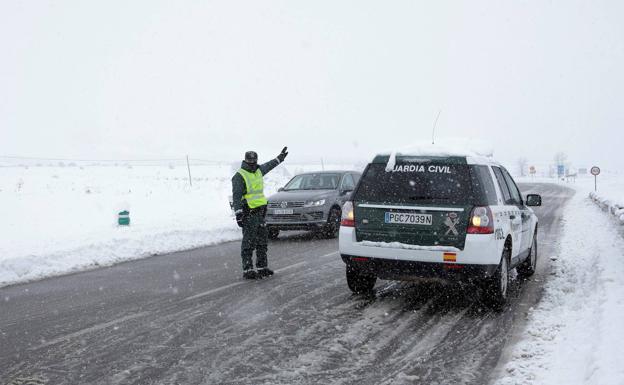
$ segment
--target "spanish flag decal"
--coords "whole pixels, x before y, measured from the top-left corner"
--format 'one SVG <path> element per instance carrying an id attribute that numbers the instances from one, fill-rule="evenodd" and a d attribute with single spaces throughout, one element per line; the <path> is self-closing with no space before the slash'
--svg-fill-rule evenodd
<path id="1" fill-rule="evenodd" d="M 446 253 L 446 251 L 443 255 L 443 261 L 446 262 L 456 262 L 456 253 Z"/>

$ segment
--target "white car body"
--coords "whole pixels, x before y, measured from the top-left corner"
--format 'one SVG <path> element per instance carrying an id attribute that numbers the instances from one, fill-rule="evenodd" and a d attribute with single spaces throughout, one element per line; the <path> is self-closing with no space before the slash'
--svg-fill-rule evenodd
<path id="1" fill-rule="evenodd" d="M 466 234 L 465 243 L 462 248 L 440 245 L 433 246 L 429 245 L 424 246 L 394 242 L 357 241 L 357 228 L 361 223 L 360 218 L 355 217 L 355 226 L 341 226 L 339 233 L 339 251 L 345 263 L 355 265 L 353 257 L 365 258 L 372 263 L 376 260 L 446 265 L 463 265 L 480 266 L 484 268 L 478 270 L 481 277 L 491 276 L 500 264 L 506 242 L 510 245 L 510 253 L 509 268 L 512 268 L 528 258 L 539 220 L 531 208 L 526 206 L 526 200 L 521 197 L 520 202 L 507 201 L 494 170 L 498 168 L 503 178 L 506 171 L 500 164 L 487 157 L 477 157 L 465 155 L 467 165 L 487 166 L 496 191 L 496 203 L 488 205 L 493 218 L 495 231 L 490 234 Z M 393 209 L 404 209 L 416 212 L 420 209 L 436 209 L 429 206 L 380 204 L 373 207 Z M 357 188 L 356 187 L 354 210 L 361 206 L 371 207 L 372 205 L 357 202 Z M 462 209 L 450 207 L 442 209 L 448 211 L 465 211 Z M 454 259 L 450 260 L 445 258 L 445 254 L 454 254 Z M 513 189 L 518 188 L 513 181 Z M 508 190 L 507 195 L 513 194 Z"/>

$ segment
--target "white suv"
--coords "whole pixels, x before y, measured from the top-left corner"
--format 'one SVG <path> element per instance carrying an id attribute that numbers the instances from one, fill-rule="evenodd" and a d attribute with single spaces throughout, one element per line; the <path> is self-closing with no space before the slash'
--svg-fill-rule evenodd
<path id="1" fill-rule="evenodd" d="M 351 198 L 343 207 L 339 239 L 339 250 L 346 265 L 346 277 L 349 288 L 356 293 L 371 292 L 377 279 L 410 280 L 416 278 L 442 278 L 451 280 L 466 279 L 484 283 L 488 298 L 493 305 L 500 306 L 506 303 L 509 271 L 516 267 L 520 277 L 530 277 L 535 271 L 537 256 L 537 218 L 530 206 L 541 206 L 541 196 L 530 193 L 524 201 L 512 177 L 501 165 L 490 158 L 467 154 L 432 156 L 419 152 L 413 153 L 377 155 L 366 168 Z"/>

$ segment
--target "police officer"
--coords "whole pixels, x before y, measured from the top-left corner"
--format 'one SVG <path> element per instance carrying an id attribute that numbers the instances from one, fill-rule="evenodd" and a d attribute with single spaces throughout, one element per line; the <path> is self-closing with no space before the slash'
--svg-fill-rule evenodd
<path id="1" fill-rule="evenodd" d="M 267 251 L 267 243 L 268 233 L 265 220 L 268 202 L 263 192 L 263 176 L 282 163 L 288 154 L 286 146 L 275 159 L 261 165 L 257 163 L 258 157 L 257 153 L 253 151 L 246 152 L 240 169 L 232 178 L 233 202 L 237 223 L 243 230 L 243 238 L 241 248 L 243 275 L 245 279 L 263 278 L 275 274 L 268 268 Z M 252 255 L 255 248 L 256 252 L 256 270 L 254 270 Z"/>

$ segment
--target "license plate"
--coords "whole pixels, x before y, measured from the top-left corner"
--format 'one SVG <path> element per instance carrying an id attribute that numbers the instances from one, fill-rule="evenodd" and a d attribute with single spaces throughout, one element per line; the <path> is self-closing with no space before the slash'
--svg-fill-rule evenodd
<path id="1" fill-rule="evenodd" d="M 385 223 L 395 224 L 418 225 L 432 225 L 432 215 L 430 214 L 401 213 L 394 212 L 385 212 Z"/>
<path id="2" fill-rule="evenodd" d="M 286 215 L 293 214 L 293 209 L 275 209 L 273 213 L 276 215 Z"/>

